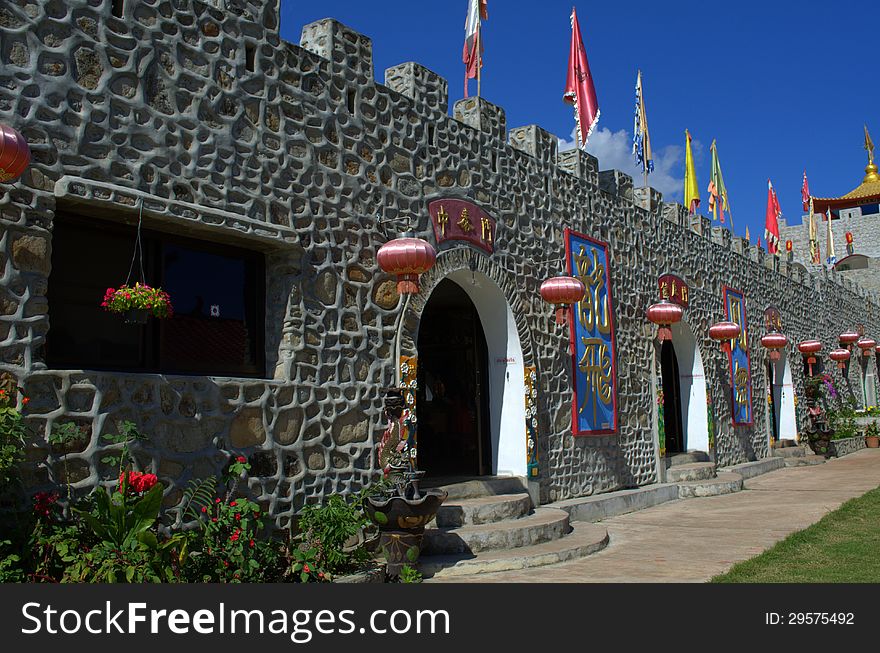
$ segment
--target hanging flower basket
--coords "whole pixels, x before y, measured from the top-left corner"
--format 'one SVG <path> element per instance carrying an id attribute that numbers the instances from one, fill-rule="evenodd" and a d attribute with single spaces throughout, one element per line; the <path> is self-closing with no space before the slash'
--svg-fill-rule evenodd
<path id="1" fill-rule="evenodd" d="M 108 288 L 101 305 L 105 310 L 123 315 L 126 323 L 131 324 L 146 324 L 149 317 L 166 318 L 173 316 L 173 308 L 168 293 L 159 288 L 155 288 L 137 282 L 134 286 L 122 285 L 118 289 Z"/>

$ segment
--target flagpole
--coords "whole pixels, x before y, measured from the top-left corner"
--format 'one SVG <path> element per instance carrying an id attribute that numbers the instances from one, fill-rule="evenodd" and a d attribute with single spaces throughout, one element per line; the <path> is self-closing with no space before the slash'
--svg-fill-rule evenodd
<path id="1" fill-rule="evenodd" d="M 482 66 L 481 37 L 481 22 L 479 22 L 476 34 L 476 45 L 477 67 L 477 97 L 479 98 L 481 94 L 481 70 Z"/>

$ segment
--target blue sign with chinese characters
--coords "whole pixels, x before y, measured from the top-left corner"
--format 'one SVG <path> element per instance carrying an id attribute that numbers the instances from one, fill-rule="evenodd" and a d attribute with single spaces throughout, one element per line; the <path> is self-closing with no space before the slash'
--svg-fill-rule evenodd
<path id="1" fill-rule="evenodd" d="M 572 415 L 572 431 L 574 436 L 611 434 L 618 430 L 616 367 L 616 348 L 612 297 L 607 244 L 566 228 L 565 233 L 567 266 L 569 273 L 583 282 L 586 290 L 584 299 L 571 307 L 569 322 L 572 347 L 574 382 L 574 395 Z"/>
<path id="2" fill-rule="evenodd" d="M 752 396 L 750 362 L 748 343 L 748 331 L 744 298 L 741 292 L 728 288 L 724 288 L 724 302 L 726 318 L 740 325 L 741 331 L 739 336 L 731 345 L 731 350 L 728 355 L 730 366 L 732 397 L 732 420 L 735 425 L 751 425 L 753 421 L 752 408 Z"/>

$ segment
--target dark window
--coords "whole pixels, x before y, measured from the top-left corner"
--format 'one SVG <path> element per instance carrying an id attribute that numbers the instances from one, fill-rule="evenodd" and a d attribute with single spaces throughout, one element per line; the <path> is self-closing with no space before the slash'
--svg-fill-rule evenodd
<path id="1" fill-rule="evenodd" d="M 101 369 L 125 371 L 246 376 L 264 375 L 263 328 L 265 298 L 263 255 L 249 251 L 147 230 L 142 234 L 146 282 L 169 291 L 175 315 L 168 319 L 150 319 L 146 326 L 124 324 L 121 316 L 104 311 L 100 306 L 106 288 L 122 285 L 131 265 L 136 232 L 135 227 L 62 215 L 54 221 L 52 267 L 49 284 L 50 330 L 47 336 L 47 363 L 57 369 Z M 137 263 L 131 283 L 140 278 Z"/>
<path id="2" fill-rule="evenodd" d="M 111 6 L 113 16 L 121 18 L 124 16 L 124 0 L 112 0 L 112 8 Z"/>
<path id="3" fill-rule="evenodd" d="M 875 203 L 873 204 L 866 204 L 861 206 L 861 215 L 865 216 L 877 214 L 880 210 L 880 204 Z"/>
<path id="4" fill-rule="evenodd" d="M 255 71 L 255 63 L 256 49 L 253 44 L 246 44 L 245 48 L 246 62 L 246 69 L 251 72 Z"/>

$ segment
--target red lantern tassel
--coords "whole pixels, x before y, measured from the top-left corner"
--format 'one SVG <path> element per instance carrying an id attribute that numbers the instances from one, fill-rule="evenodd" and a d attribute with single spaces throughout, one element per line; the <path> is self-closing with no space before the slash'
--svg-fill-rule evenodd
<path id="1" fill-rule="evenodd" d="M 563 325 L 565 321 L 565 315 L 567 311 L 567 307 L 563 305 L 559 305 L 556 309 L 555 316 L 556 314 L 556 325 Z"/>
<path id="2" fill-rule="evenodd" d="M 672 335 L 671 328 L 667 325 L 663 325 L 658 327 L 658 337 L 660 341 L 672 341 Z"/>
<path id="3" fill-rule="evenodd" d="M 769 357 L 771 361 L 778 361 L 781 357 L 780 352 L 777 350 L 771 350 L 769 354 Z"/>

